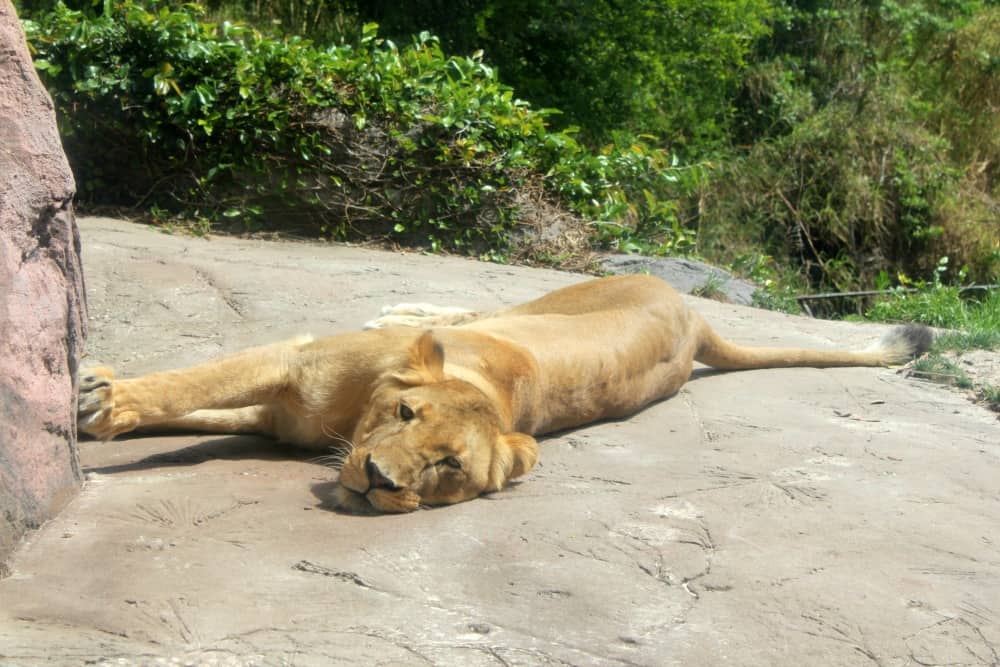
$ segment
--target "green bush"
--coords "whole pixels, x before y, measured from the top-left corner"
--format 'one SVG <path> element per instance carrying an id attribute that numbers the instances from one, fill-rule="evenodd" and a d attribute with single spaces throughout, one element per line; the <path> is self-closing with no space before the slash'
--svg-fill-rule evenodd
<path id="1" fill-rule="evenodd" d="M 947 161 L 948 143 L 904 118 L 888 94 L 859 114 L 852 104 L 831 104 L 796 125 L 789 134 L 757 144 L 744 158 L 730 162 L 716 172 L 712 188 L 705 198 L 701 251 L 719 257 L 750 244 L 799 265 L 812 284 L 846 291 L 872 282 L 880 271 L 926 274 L 930 269 L 928 247 L 943 232 L 937 216 L 942 198 L 956 183 L 956 174 Z"/>
<path id="2" fill-rule="evenodd" d="M 141 0 L 94 3 L 72 0 L 82 13 L 48 0 L 22 0 L 31 45 L 57 105 L 65 143 L 84 203 L 127 207 L 243 228 L 289 228 L 346 238 L 367 237 L 503 257 L 522 241 L 522 227 L 569 220 L 590 245 L 644 253 L 695 253 L 724 264 L 760 256 L 774 258 L 776 279 L 779 294 L 794 285 L 845 289 L 870 285 L 881 272 L 926 276 L 942 254 L 971 269 L 970 277 L 985 283 L 1000 275 L 1000 196 L 997 53 L 1000 13 L 992 0 L 855 3 L 847 0 L 745 0 L 527 3 L 523 0 L 375 2 L 358 4 L 344 0 L 210 0 L 211 18 L 195 5 Z M 379 17 L 400 46 L 382 37 L 364 17 Z M 224 20 L 227 15 L 253 17 L 260 30 Z M 334 46 L 321 46 L 290 34 L 302 29 Z M 531 107 L 503 81 L 536 104 L 561 106 L 562 112 Z M 442 31 L 444 42 L 416 29 L 426 25 Z M 681 158 L 701 155 L 701 162 L 684 165 Z"/>
<path id="3" fill-rule="evenodd" d="M 593 230 L 609 245 L 661 236 L 660 245 L 684 242 L 664 193 L 684 175 L 659 151 L 636 141 L 593 156 L 567 132 L 551 133 L 544 124 L 549 112 L 534 110 L 514 94 L 479 57 L 447 58 L 435 38 L 424 32 L 403 49 L 377 36 L 375 25 L 366 26 L 357 46 L 343 45 L 320 49 L 302 38 L 273 39 L 244 26 L 204 21 L 200 8 L 188 4 L 175 9 L 122 1 L 96 18 L 61 6 L 25 24 L 37 63 L 56 101 L 66 147 L 84 203 L 135 206 L 194 215 L 209 221 L 241 221 L 245 228 L 278 227 L 324 232 L 337 237 L 370 236 L 494 255 L 508 251 L 526 202 L 521 190 L 547 191 L 581 214 L 597 218 Z"/>
<path id="4" fill-rule="evenodd" d="M 243 217 L 248 225 L 311 226 L 332 233 L 402 234 L 416 227 L 433 243 L 440 235 L 454 244 L 485 241 L 487 246 L 502 244 L 495 220 L 483 213 L 528 163 L 515 148 L 522 139 L 544 135 L 543 114 L 533 113 L 498 83 L 490 69 L 475 59 L 445 59 L 429 37 L 402 51 L 380 41 L 369 27 L 357 49 L 347 46 L 321 50 L 300 39 L 275 40 L 240 25 L 204 23 L 197 7 L 151 9 L 127 1 L 96 19 L 60 7 L 27 28 L 39 69 L 44 72 L 59 107 L 68 152 L 84 200 L 95 203 L 151 205 L 215 219 Z"/>
<path id="5" fill-rule="evenodd" d="M 352 0 L 202 0 L 212 20 L 247 21 L 266 34 L 304 37 L 322 45 L 348 43 L 357 46 L 362 24 L 377 23 L 382 34 L 404 45 L 425 30 L 439 36 L 447 53 L 461 56 L 482 51 L 486 61 L 499 68 L 501 80 L 538 106 L 559 108 L 562 113 L 551 121 L 559 128 L 579 127 L 586 142 L 594 147 L 612 141 L 614 132 L 655 133 L 675 149 L 683 146 L 690 155 L 724 144 L 732 111 L 732 99 L 748 55 L 759 37 L 768 33 L 775 3 L 770 0 L 635 0 L 626 4 L 609 0 L 557 0 L 543 3 L 520 0 L 413 0 L 406 2 L 375 0 L 359 3 Z M 57 0 L 17 0 L 30 15 L 51 10 Z M 101 5 L 89 0 L 65 0 L 73 10 Z M 161 0 L 166 7 L 183 8 L 182 0 Z"/>
<path id="6" fill-rule="evenodd" d="M 711 259 L 727 261 L 754 248 L 774 256 L 781 264 L 795 267 L 814 289 L 848 290 L 871 286 L 881 272 L 930 276 L 937 256 L 948 255 L 959 265 L 967 265 L 974 279 L 987 283 L 1000 274 L 1000 240 L 995 229 L 1000 207 L 997 173 L 996 137 L 1000 135 L 997 114 L 990 112 L 1000 101 L 995 55 L 1000 15 L 989 3 L 977 0 L 858 3 L 842 0 L 808 1 L 786 0 L 771 35 L 762 40 L 737 96 L 733 138 L 742 148 L 721 162 L 699 195 L 698 250 Z"/>
<path id="7" fill-rule="evenodd" d="M 695 234 L 690 225 L 691 216 L 684 211 L 682 203 L 685 195 L 696 190 L 705 176 L 706 167 L 702 165 L 681 166 L 676 156 L 625 133 L 618 133 L 612 142 L 593 154 L 579 144 L 566 142 L 566 133 L 551 136 L 550 145 L 562 154 L 548 171 L 560 194 L 576 212 L 592 222 L 594 233 L 593 241 L 598 246 L 622 251 L 656 255 L 689 253 L 693 250 Z"/>
<path id="8" fill-rule="evenodd" d="M 748 55 L 759 37 L 767 33 L 774 8 L 770 0 L 632 0 L 623 3 L 610 0 L 482 0 L 474 1 L 411 0 L 407 2 L 375 1 L 357 4 L 363 19 L 378 22 L 392 37 L 400 38 L 426 28 L 437 32 L 450 53 L 470 53 L 480 48 L 500 70 L 502 80 L 534 103 L 560 109 L 563 114 L 552 120 L 560 127 L 580 126 L 585 141 L 592 146 L 613 141 L 614 132 L 650 133 L 659 136 L 668 146 L 694 156 L 725 143 L 734 95 Z"/>

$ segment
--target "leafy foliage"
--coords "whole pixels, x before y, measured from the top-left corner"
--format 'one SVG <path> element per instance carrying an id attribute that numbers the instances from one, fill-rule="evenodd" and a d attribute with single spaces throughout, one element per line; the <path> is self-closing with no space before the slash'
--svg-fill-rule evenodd
<path id="1" fill-rule="evenodd" d="M 981 283 L 1000 275 L 1000 75 L 1000 8 L 994 0 L 762 0 L 636 1 L 414 0 L 410 2 L 335 0 L 207 0 L 209 13 L 179 0 L 70 1 L 81 13 L 49 0 L 19 0 L 30 16 L 29 35 L 60 110 L 68 151 L 85 200 L 198 216 L 204 228 L 222 221 L 322 231 L 338 237 L 368 236 L 505 257 L 523 236 L 523 227 L 570 219 L 588 244 L 645 253 L 694 253 L 719 263 L 771 266 L 773 303 L 788 307 L 791 285 L 841 289 L 869 286 L 883 273 L 928 276 L 943 254 Z M 247 17 L 257 28 L 233 23 Z M 559 247 L 541 254 L 563 256 Z"/>
<path id="2" fill-rule="evenodd" d="M 1000 273 L 997 221 L 1000 217 L 1000 192 L 995 170 L 1000 163 L 995 137 L 1000 136 L 996 59 L 998 8 L 977 0 L 855 3 L 844 0 L 788 0 L 771 36 L 763 41 L 738 94 L 734 137 L 749 148 L 726 159 L 699 198 L 704 205 L 699 250 L 721 260 L 747 245 L 760 248 L 799 270 L 815 286 L 844 290 L 871 285 L 881 272 L 930 275 L 936 258 L 946 254 L 984 282 Z"/>
<path id="3" fill-rule="evenodd" d="M 516 98 L 480 56 L 446 58 L 435 38 L 423 32 L 403 49 L 377 36 L 375 25 L 366 26 L 357 46 L 342 45 L 321 49 L 300 38 L 274 39 L 239 24 L 206 22 L 197 6 L 150 8 L 138 2 L 121 2 L 95 17 L 60 6 L 26 25 L 37 61 L 57 101 L 68 153 L 84 199 L 93 203 L 143 205 L 159 211 L 180 211 L 210 220 L 239 219 L 251 230 L 262 225 L 316 229 L 340 237 L 375 236 L 494 255 L 508 250 L 525 200 L 518 192 L 541 189 L 546 171 L 550 187 L 578 211 L 597 216 L 599 231 L 629 209 L 635 222 L 600 237 L 613 245 L 640 234 L 648 248 L 657 234 L 677 226 L 662 190 L 677 180 L 663 152 L 637 142 L 593 156 L 567 132 L 551 133 L 544 122 L 549 115 Z M 640 184 L 643 201 L 629 208 Z M 683 242 L 667 234 L 661 243 Z"/>
<path id="4" fill-rule="evenodd" d="M 723 257 L 735 238 L 742 239 L 738 245 L 753 245 L 793 260 L 813 283 L 848 291 L 860 283 L 871 284 L 880 271 L 926 274 L 931 268 L 928 250 L 943 231 L 938 216 L 943 197 L 956 180 L 956 171 L 947 164 L 947 142 L 914 124 L 899 119 L 899 100 L 885 99 L 869 105 L 862 119 L 851 104 L 830 104 L 797 124 L 789 134 L 757 144 L 745 157 L 728 163 L 716 173 L 711 192 L 705 196 L 705 215 L 713 222 L 702 236 L 702 251 Z"/>
<path id="5" fill-rule="evenodd" d="M 589 144 L 609 142 L 616 131 L 656 134 L 673 147 L 698 155 L 726 138 L 732 101 L 746 57 L 759 37 L 767 33 L 774 7 L 767 0 L 634 0 L 625 3 L 608 0 L 560 0 L 536 3 L 530 0 L 498 0 L 455 2 L 415 0 L 405 3 L 378 0 L 357 5 L 364 19 L 378 22 L 392 36 L 399 38 L 429 27 L 439 34 L 448 51 L 467 54 L 481 48 L 489 61 L 498 64 L 503 80 L 535 103 L 560 109 L 563 115 L 553 120 L 564 127 L 579 126 Z"/>
<path id="6" fill-rule="evenodd" d="M 574 142 L 570 144 L 565 141 L 567 135 L 563 133 L 550 137 L 551 148 L 561 152 L 563 157 L 555 162 L 548 172 L 565 200 L 573 203 L 574 209 L 592 222 L 595 231 L 594 242 L 602 247 L 612 247 L 625 252 L 639 252 L 645 254 L 676 254 L 690 252 L 694 246 L 694 234 L 687 222 L 682 205 L 682 195 L 695 190 L 705 175 L 705 166 L 680 166 L 676 157 L 641 140 L 623 133 L 618 134 L 614 141 L 595 153 L 590 153 Z"/>

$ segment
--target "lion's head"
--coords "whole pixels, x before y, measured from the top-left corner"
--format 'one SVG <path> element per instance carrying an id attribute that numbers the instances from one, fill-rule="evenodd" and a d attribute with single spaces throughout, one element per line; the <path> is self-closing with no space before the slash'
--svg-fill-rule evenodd
<path id="1" fill-rule="evenodd" d="M 537 443 L 531 436 L 519 433 L 503 433 L 500 414 L 488 396 L 473 384 L 444 374 L 444 351 L 429 332 L 425 332 L 411 349 L 408 367 L 383 378 L 375 389 L 354 433 L 353 448 L 345 460 L 340 477 L 338 503 L 348 509 L 362 509 L 368 505 L 381 512 L 405 512 L 415 510 L 419 506 L 457 503 L 487 492 L 500 490 L 507 481 L 528 472 L 537 462 Z"/>

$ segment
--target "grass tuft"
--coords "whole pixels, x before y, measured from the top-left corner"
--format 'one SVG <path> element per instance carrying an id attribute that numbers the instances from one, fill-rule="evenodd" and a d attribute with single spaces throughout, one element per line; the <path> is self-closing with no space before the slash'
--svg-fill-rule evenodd
<path id="1" fill-rule="evenodd" d="M 867 319 L 890 322 L 915 322 L 950 330 L 938 336 L 933 347 L 934 352 L 953 351 L 961 352 L 976 349 L 1000 349 L 1000 290 L 993 290 L 980 300 L 963 298 L 956 287 L 934 286 L 914 293 L 900 293 L 877 303 L 866 314 Z"/>

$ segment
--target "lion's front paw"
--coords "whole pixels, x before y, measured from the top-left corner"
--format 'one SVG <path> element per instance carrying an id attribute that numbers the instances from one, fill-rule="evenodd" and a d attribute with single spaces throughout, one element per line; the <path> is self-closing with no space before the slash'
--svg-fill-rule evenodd
<path id="1" fill-rule="evenodd" d="M 108 440 L 119 434 L 134 429 L 139 423 L 139 415 L 135 411 L 124 410 L 117 404 L 113 370 L 106 368 L 91 368 L 83 371 L 81 375 L 78 402 L 77 420 L 79 430 L 101 440 Z"/>

